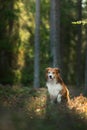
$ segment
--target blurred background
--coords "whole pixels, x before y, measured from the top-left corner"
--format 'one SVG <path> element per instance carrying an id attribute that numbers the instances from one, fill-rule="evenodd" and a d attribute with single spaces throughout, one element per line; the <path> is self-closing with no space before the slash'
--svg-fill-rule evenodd
<path id="1" fill-rule="evenodd" d="M 74 0 L 68 1 L 70 0 L 56 1 L 53 2 L 48 0 L 37 1 L 33 0 L 5 0 L 7 1 L 0 0 L 0 84 L 21 84 L 28 85 L 32 88 L 35 77 L 39 84 L 33 86 L 41 87 L 45 86 L 45 68 L 49 66 L 53 67 L 58 66 L 61 70 L 62 76 L 65 82 L 70 85 L 81 86 L 87 86 L 87 73 L 86 75 L 87 69 L 87 33 L 87 0 Z M 35 61 L 36 58 L 36 63 Z"/>

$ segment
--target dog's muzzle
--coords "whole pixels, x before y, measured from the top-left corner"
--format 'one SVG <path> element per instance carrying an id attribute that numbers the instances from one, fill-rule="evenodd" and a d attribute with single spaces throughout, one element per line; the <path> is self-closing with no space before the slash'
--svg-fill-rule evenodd
<path id="1" fill-rule="evenodd" d="M 53 78 L 53 76 L 52 75 L 48 75 L 48 77 L 51 81 Z"/>

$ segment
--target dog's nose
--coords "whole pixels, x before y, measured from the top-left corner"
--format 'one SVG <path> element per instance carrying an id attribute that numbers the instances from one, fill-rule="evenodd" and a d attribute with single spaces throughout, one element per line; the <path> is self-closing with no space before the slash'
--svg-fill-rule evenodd
<path id="1" fill-rule="evenodd" d="M 52 75 L 49 75 L 49 78 L 52 79 Z"/>

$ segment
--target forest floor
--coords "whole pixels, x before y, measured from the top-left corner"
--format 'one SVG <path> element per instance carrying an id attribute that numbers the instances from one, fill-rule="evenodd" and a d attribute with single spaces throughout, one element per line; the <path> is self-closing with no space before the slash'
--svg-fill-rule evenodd
<path id="1" fill-rule="evenodd" d="M 37 90 L 31 89 L 28 87 L 22 87 L 14 85 L 13 87 L 9 86 L 10 85 L 4 86 L 0 85 L 0 130 L 43 130 L 83 130 L 87 130 L 87 98 L 85 97 L 81 94 L 82 90 L 83 89 L 77 89 L 74 87 L 70 87 L 70 90 L 71 100 L 70 104 L 60 103 L 62 104 L 51 104 L 48 97 L 47 90 L 46 88 L 41 88 Z"/>

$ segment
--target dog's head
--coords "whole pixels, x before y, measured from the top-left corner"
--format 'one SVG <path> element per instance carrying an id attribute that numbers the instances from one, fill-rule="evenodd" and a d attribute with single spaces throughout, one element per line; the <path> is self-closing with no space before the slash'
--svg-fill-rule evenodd
<path id="1" fill-rule="evenodd" d="M 46 68 L 46 77 L 48 81 L 54 81 L 54 80 L 58 81 L 59 78 L 60 80 L 60 69 L 58 68 L 53 68 L 50 67 Z"/>

